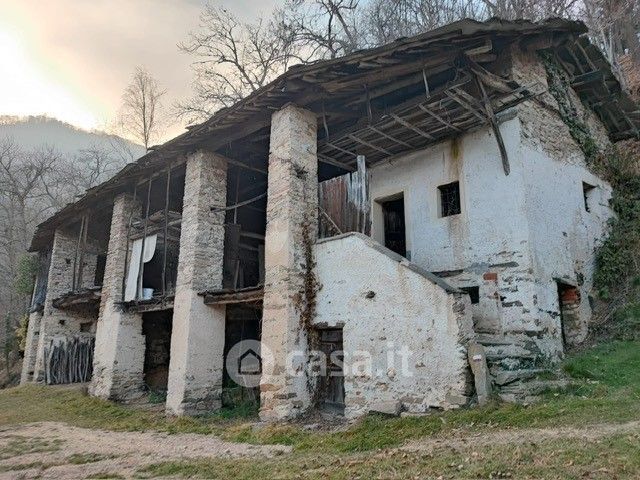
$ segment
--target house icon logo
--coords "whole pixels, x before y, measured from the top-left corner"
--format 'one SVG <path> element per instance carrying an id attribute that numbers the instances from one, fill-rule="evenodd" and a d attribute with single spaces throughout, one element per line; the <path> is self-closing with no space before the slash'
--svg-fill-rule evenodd
<path id="1" fill-rule="evenodd" d="M 240 356 L 238 360 L 238 368 L 237 370 L 239 375 L 260 375 L 262 372 L 262 359 L 259 354 L 252 349 L 248 349 L 245 353 Z"/>
<path id="2" fill-rule="evenodd" d="M 254 388 L 259 386 L 263 372 L 263 362 L 269 362 L 269 352 L 264 349 L 259 340 L 244 340 L 235 344 L 228 352 L 225 361 L 225 367 L 229 377 L 237 384 L 249 388 Z M 267 358 L 263 357 L 266 351 Z"/>

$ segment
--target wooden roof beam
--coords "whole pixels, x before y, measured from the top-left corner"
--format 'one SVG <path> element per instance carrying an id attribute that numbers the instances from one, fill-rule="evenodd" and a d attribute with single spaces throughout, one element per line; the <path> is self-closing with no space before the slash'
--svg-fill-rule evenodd
<path id="1" fill-rule="evenodd" d="M 411 124 L 405 120 L 401 117 L 395 114 L 391 114 L 391 117 L 397 122 L 406 127 L 423 137 L 432 140 L 435 138 L 428 133 Z"/>
<path id="2" fill-rule="evenodd" d="M 486 116 L 480 113 L 470 104 L 465 100 L 458 95 L 459 91 L 456 89 L 456 93 L 449 91 L 446 92 L 447 95 L 461 105 L 464 109 L 468 111 L 481 120 L 486 122 Z"/>
<path id="3" fill-rule="evenodd" d="M 318 152 L 317 155 L 319 162 L 341 168 L 350 172 L 357 170 L 353 166 L 349 165 L 343 163 L 333 159 L 323 154 Z"/>
<path id="4" fill-rule="evenodd" d="M 385 149 L 355 136 L 354 134 L 349 134 L 348 137 L 349 138 L 358 143 L 378 151 L 384 154 L 388 155 L 392 155 L 392 153 Z"/>
<path id="5" fill-rule="evenodd" d="M 439 115 L 433 112 L 425 106 L 423 104 L 419 104 L 418 106 L 419 108 L 430 116 L 446 126 L 456 131 L 460 132 L 461 130 L 443 118 Z"/>
<path id="6" fill-rule="evenodd" d="M 399 145 L 401 145 L 410 148 L 414 148 L 412 145 L 404 141 L 386 133 L 375 127 L 369 125 L 368 129 L 385 138 Z"/>

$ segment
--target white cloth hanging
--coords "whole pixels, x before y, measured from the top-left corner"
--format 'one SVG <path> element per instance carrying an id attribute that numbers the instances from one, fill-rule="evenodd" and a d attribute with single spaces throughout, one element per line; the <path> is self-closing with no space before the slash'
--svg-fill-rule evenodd
<path id="1" fill-rule="evenodd" d="M 132 245 L 126 280 L 124 301 L 130 301 L 136 299 L 137 282 L 140 265 L 140 259 L 142 251 L 142 246 L 143 238 L 134 240 Z M 146 237 L 144 244 L 143 264 L 149 262 L 153 257 L 155 252 L 157 240 L 157 234 Z"/>

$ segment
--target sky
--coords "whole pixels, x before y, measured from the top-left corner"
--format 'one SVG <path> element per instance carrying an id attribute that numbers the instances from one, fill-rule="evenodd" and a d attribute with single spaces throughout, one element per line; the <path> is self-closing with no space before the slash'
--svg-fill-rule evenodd
<path id="1" fill-rule="evenodd" d="M 48 115 L 85 129 L 104 129 L 115 119 L 122 95 L 136 66 L 141 65 L 147 68 L 167 92 L 164 103 L 170 106 L 177 100 L 189 97 L 191 77 L 189 57 L 178 51 L 177 44 L 187 39 L 189 32 L 197 29 L 201 10 L 207 0 L 0 0 L 0 115 Z M 224 5 L 240 18 L 251 20 L 261 12 L 269 11 L 278 0 L 209 0 L 214 4 Z M 178 124 L 167 132 L 168 137 L 179 134 L 183 126 Z"/>

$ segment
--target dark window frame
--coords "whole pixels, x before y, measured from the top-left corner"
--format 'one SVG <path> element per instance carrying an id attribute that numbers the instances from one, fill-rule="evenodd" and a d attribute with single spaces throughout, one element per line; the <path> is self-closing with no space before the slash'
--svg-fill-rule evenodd
<path id="1" fill-rule="evenodd" d="M 439 211 L 440 217 L 446 217 L 461 214 L 461 204 L 460 185 L 459 181 L 451 182 L 450 183 L 438 186 L 439 198 Z"/>

